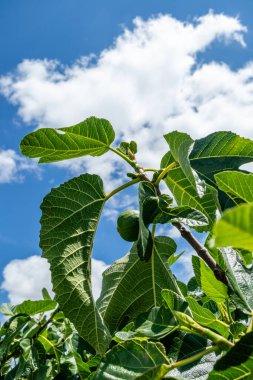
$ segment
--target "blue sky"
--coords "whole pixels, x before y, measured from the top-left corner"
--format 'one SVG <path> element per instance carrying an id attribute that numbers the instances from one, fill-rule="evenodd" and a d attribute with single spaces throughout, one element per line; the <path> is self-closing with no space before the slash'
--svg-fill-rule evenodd
<path id="1" fill-rule="evenodd" d="M 253 4 L 251 0 L 238 1 L 168 0 L 111 1 L 49 0 L 38 1 L 30 0 L 1 0 L 0 5 L 0 45 L 1 49 L 0 74 L 2 81 L 0 87 L 0 129 L 1 133 L 0 148 L 3 154 L 0 163 L 1 214 L 0 221 L 0 282 L 3 282 L 3 268 L 14 259 L 24 259 L 39 254 L 39 233 L 40 203 L 50 188 L 85 170 L 96 171 L 98 164 L 108 181 L 117 184 L 108 160 L 102 164 L 77 163 L 61 167 L 44 165 L 40 170 L 36 164 L 22 159 L 19 152 L 19 142 L 23 136 L 39 126 L 64 126 L 90 115 L 105 116 L 115 122 L 115 130 L 121 135 L 133 137 L 143 125 L 149 125 L 148 132 L 151 136 L 157 130 L 157 137 L 166 131 L 177 128 L 194 134 L 198 137 L 217 129 L 232 129 L 249 137 L 253 137 L 249 122 L 253 112 L 251 83 L 253 72 L 251 65 L 253 48 Z M 130 192 L 112 206 L 113 212 L 107 212 L 100 225 L 94 251 L 94 257 L 109 263 L 125 253 L 129 246 L 116 234 L 115 219 L 118 211 L 134 204 L 134 195 Z M 148 135 L 144 134 L 142 138 L 144 151 L 143 161 L 148 163 L 151 158 L 158 164 L 160 153 L 167 149 L 160 140 L 155 142 L 156 151 L 152 151 Z M 163 85 L 163 78 L 170 77 L 179 100 L 170 111 L 169 106 L 174 96 L 165 85 L 162 91 L 152 83 L 152 77 L 156 80 L 156 74 Z M 147 46 L 143 48 L 137 44 L 143 33 L 152 40 L 150 45 L 162 58 L 157 60 Z M 152 58 L 143 64 L 148 81 L 141 82 L 142 73 L 138 66 L 145 54 Z M 10 274 L 9 292 L 15 292 L 15 274 L 16 266 Z M 193 105 L 201 110 L 198 115 L 192 115 L 187 107 L 189 98 Z M 87 66 L 77 60 L 92 54 L 96 55 Z M 162 37 L 163 31 L 168 32 L 166 39 L 176 41 L 174 49 Z M 135 41 L 132 46 L 124 32 L 127 28 Z M 116 57 L 125 71 L 122 75 L 118 75 Z M 148 111 L 157 101 L 156 109 L 164 116 L 158 117 L 155 112 Z M 158 101 L 165 92 L 169 108 L 166 114 L 166 103 Z M 83 101 L 78 99 L 78 85 L 84 89 Z M 119 99 L 117 86 L 122 89 L 122 104 L 118 104 L 115 99 Z M 92 67 L 96 67 L 93 75 L 102 78 L 100 83 L 96 78 L 92 88 Z M 133 24 L 135 17 L 140 17 L 144 20 L 141 25 Z M 1 290 L 1 302 L 7 299 L 7 291 Z M 224 18 L 211 16 L 209 9 L 216 15 L 224 14 Z M 155 21 L 154 25 L 147 22 L 152 16 Z M 188 34 L 185 23 L 192 26 Z M 24 275 L 31 276 L 29 266 Z M 60 63 L 55 67 L 51 60 L 56 60 Z M 151 90 L 153 98 L 147 96 L 147 91 Z M 203 31 L 197 29 L 197 25 L 202 25 Z M 207 18 L 196 21 L 202 15 Z M 122 35 L 124 40 L 115 40 Z M 246 64 L 250 67 L 241 71 Z M 55 81 L 55 74 L 61 76 Z M 25 65 L 18 67 L 26 59 Z M 209 95 L 213 101 L 208 103 Z M 169 14 L 171 18 L 162 18 Z M 114 108 L 119 108 L 118 115 Z M 231 111 L 235 110 L 236 118 Z"/>

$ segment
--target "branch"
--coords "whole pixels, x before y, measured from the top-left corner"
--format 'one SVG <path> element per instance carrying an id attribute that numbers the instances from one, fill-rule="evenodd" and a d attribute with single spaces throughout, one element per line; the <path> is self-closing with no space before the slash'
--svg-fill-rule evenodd
<path id="1" fill-rule="evenodd" d="M 211 268 L 215 275 L 215 277 L 226 285 L 228 285 L 228 282 L 225 273 L 222 269 L 215 261 L 208 251 L 194 236 L 184 225 L 178 222 L 173 222 L 175 223 L 172 223 L 179 231 L 181 235 L 192 247 L 198 255 L 200 257 L 204 260 L 207 265 Z"/>

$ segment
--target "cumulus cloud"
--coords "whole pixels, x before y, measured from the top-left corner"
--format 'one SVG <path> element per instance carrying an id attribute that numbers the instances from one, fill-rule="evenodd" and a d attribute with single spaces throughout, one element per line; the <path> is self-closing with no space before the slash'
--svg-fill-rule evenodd
<path id="1" fill-rule="evenodd" d="M 2 77 L 0 81 L 0 91 L 11 103 L 17 106 L 19 115 L 26 124 L 35 124 L 39 127 L 58 127 L 70 125 L 92 115 L 109 119 L 115 128 L 118 138 L 136 140 L 140 148 L 140 161 L 145 165 L 158 165 L 161 154 L 166 151 L 166 144 L 161 136 L 170 130 L 177 129 L 190 132 L 193 136 L 198 137 L 214 130 L 227 129 L 238 130 L 249 137 L 253 135 L 250 124 L 253 114 L 251 105 L 253 100 L 252 85 L 253 64 L 249 64 L 240 70 L 234 71 L 227 66 L 217 62 L 206 64 L 201 66 L 198 61 L 198 53 L 204 51 L 214 41 L 218 39 L 224 44 L 235 41 L 244 47 L 243 34 L 247 30 L 237 18 L 211 12 L 189 23 L 185 23 L 165 14 L 145 21 L 139 18 L 135 18 L 133 30 L 125 29 L 112 46 L 101 52 L 98 57 L 84 57 L 70 66 L 65 66 L 56 61 L 42 60 L 26 60 L 19 64 L 15 72 Z M 115 172 L 120 178 L 121 170 L 111 152 L 101 158 L 74 160 L 59 165 L 71 168 L 75 172 L 80 172 L 84 169 L 100 174 L 108 181 L 115 176 Z"/>
<path id="2" fill-rule="evenodd" d="M 7 292 L 8 297 L 11 304 L 17 304 L 28 299 L 34 300 L 41 299 L 42 296 L 41 291 L 44 286 L 52 296 L 52 287 L 50 275 L 49 265 L 47 261 L 39 256 L 31 256 L 21 260 L 13 260 L 7 264 L 3 271 L 3 281 L 1 285 L 1 289 Z M 101 290 L 102 278 L 102 273 L 108 266 L 101 260 L 92 259 L 92 278 L 93 294 L 96 299 L 98 298 Z"/>
<path id="3" fill-rule="evenodd" d="M 18 182 L 22 181 L 24 176 L 25 172 L 30 171 L 34 171 L 39 177 L 40 173 L 40 170 L 35 162 L 19 155 L 15 151 L 11 149 L 3 150 L 0 149 L 0 183 L 9 183 L 14 181 Z"/>
<path id="4" fill-rule="evenodd" d="M 26 60 L 19 64 L 15 71 L 0 78 L 0 91 L 7 100 L 17 107 L 17 112 L 24 123 L 39 127 L 62 127 L 76 123 L 92 115 L 109 119 L 115 129 L 118 140 L 136 140 L 139 147 L 138 160 L 145 166 L 159 167 L 160 158 L 168 149 L 162 135 L 176 129 L 190 133 L 195 139 L 217 130 L 231 130 L 253 139 L 252 121 L 253 117 L 253 62 L 249 62 L 242 68 L 234 70 L 224 63 L 219 62 L 201 63 L 198 58 L 198 53 L 203 52 L 216 40 L 225 45 L 234 42 L 245 48 L 243 35 L 247 31 L 238 18 L 210 12 L 204 16 L 186 23 L 167 15 L 161 15 L 145 21 L 139 18 L 134 19 L 133 30 L 125 29 L 112 46 L 101 52 L 98 56 L 83 57 L 70 66 L 63 65 L 59 62 L 51 60 Z M 56 165 L 70 169 L 75 174 L 86 171 L 99 174 L 105 181 L 108 191 L 121 183 L 124 166 L 118 164 L 118 158 L 111 152 L 102 157 L 71 160 Z M 106 211 L 108 217 L 115 219 L 120 205 L 134 207 L 134 202 L 125 197 L 113 202 Z M 187 266 L 190 255 L 183 256 Z M 171 229 L 171 233 L 177 236 L 177 231 Z"/>

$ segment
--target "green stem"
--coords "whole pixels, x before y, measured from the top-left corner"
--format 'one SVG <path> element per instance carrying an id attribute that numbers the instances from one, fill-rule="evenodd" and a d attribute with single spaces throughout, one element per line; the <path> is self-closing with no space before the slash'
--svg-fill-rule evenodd
<path id="1" fill-rule="evenodd" d="M 179 367 L 187 365 L 192 363 L 200 359 L 204 356 L 212 352 L 219 350 L 219 347 L 216 345 L 205 350 L 200 352 L 197 354 L 190 357 L 174 363 L 170 365 L 169 366 L 169 370 Z"/>
<path id="2" fill-rule="evenodd" d="M 225 305 L 227 313 L 228 320 L 228 324 L 230 324 L 234 322 L 230 311 L 229 304 L 229 300 L 227 299 L 226 298 Z"/>
<path id="3" fill-rule="evenodd" d="M 210 340 L 222 350 L 226 350 L 226 351 L 233 347 L 234 345 L 224 337 L 207 328 L 203 327 L 189 316 L 183 313 L 176 311 L 175 310 L 174 314 L 177 319 L 179 323 L 179 324 L 178 328 L 183 331 L 190 332 L 208 339 Z"/>
<path id="4" fill-rule="evenodd" d="M 249 324 L 250 325 L 248 325 L 246 333 L 252 332 L 253 330 L 253 313 Z"/>
<path id="5" fill-rule="evenodd" d="M 152 168 L 146 168 L 142 169 L 146 172 L 150 172 L 148 171 L 152 172 L 156 172 L 159 170 Z"/>
<path id="6" fill-rule="evenodd" d="M 137 165 L 136 162 L 133 161 L 127 156 L 120 151 L 111 147 L 109 147 L 110 150 L 122 158 L 130 165 L 136 170 Z"/>
<path id="7" fill-rule="evenodd" d="M 154 241 L 155 236 L 156 224 L 153 224 L 152 227 L 151 236 L 152 234 L 152 238 Z"/>
<path id="8" fill-rule="evenodd" d="M 158 186 L 160 182 L 169 171 L 170 170 L 176 166 L 176 163 L 174 162 L 172 163 L 165 168 L 160 174 L 156 180 L 155 182 L 155 186 Z"/>
<path id="9" fill-rule="evenodd" d="M 106 201 L 114 195 L 126 188 L 130 186 L 139 182 L 140 182 L 141 178 L 139 177 L 138 177 L 134 179 L 133 180 L 128 182 L 113 190 L 113 191 L 106 195 L 105 200 Z"/>

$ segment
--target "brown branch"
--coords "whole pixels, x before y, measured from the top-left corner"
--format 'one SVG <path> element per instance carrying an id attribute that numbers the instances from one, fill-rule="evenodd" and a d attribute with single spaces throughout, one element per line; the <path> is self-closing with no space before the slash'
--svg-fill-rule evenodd
<path id="1" fill-rule="evenodd" d="M 216 278 L 220 281 L 227 285 L 228 285 L 228 282 L 225 273 L 222 269 L 216 262 L 205 247 L 204 247 L 184 225 L 178 222 L 173 222 L 175 223 L 172 223 L 179 231 L 181 235 L 192 247 L 195 250 L 199 257 L 203 259 L 207 265 L 211 268 L 214 273 Z"/>

